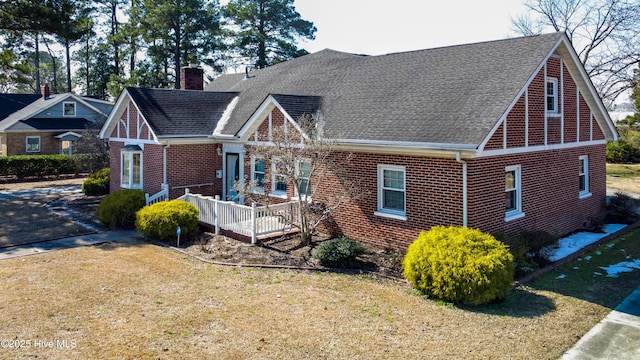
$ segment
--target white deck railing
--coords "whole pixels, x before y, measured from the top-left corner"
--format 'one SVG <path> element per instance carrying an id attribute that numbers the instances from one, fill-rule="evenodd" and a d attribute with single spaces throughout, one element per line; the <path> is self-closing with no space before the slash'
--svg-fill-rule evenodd
<path id="1" fill-rule="evenodd" d="M 214 227 L 217 235 L 221 228 L 227 230 L 250 237 L 252 245 L 256 243 L 258 237 L 270 234 L 291 232 L 294 228 L 292 223 L 297 223 L 297 213 L 294 206 L 295 202 L 291 202 L 267 206 L 258 206 L 254 203 L 250 206 L 243 205 L 230 201 L 221 201 L 218 196 L 213 197 L 190 193 L 187 189 L 184 195 L 177 198 L 193 204 L 199 211 L 199 221 Z"/>
<path id="2" fill-rule="evenodd" d="M 147 193 L 145 193 L 146 204 L 147 206 L 155 203 L 163 201 L 167 201 L 169 198 L 169 189 L 167 184 L 162 184 L 161 187 L 161 191 L 155 194 L 151 195 Z"/>

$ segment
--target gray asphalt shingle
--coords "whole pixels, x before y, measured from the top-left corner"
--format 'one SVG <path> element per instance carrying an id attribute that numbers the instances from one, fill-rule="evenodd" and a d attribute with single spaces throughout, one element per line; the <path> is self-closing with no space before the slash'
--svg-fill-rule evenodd
<path id="1" fill-rule="evenodd" d="M 515 99 L 518 93 L 562 37 L 562 33 L 549 34 L 377 56 L 364 56 L 326 50 L 251 72 L 248 79 L 242 74 L 224 75 L 207 86 L 205 91 L 239 92 L 239 101 L 222 133 L 231 135 L 237 133 L 269 94 L 283 94 L 306 97 L 319 105 L 325 120 L 325 133 L 335 138 L 384 141 L 459 144 L 478 144 L 482 141 Z"/>

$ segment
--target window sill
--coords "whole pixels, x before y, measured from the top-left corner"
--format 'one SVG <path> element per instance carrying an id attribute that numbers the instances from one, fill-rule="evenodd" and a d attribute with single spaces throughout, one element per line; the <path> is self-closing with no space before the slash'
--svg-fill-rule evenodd
<path id="1" fill-rule="evenodd" d="M 374 211 L 374 215 L 398 220 L 406 221 L 407 219 L 406 215 L 398 213 L 393 213 L 386 211 L 382 210 Z"/>
<path id="2" fill-rule="evenodd" d="M 285 192 L 273 192 L 269 193 L 269 196 L 272 197 L 283 199 L 287 199 L 287 193 Z"/>
<path id="3" fill-rule="evenodd" d="M 562 117 L 562 113 L 554 112 L 547 112 L 547 117 L 550 118 L 560 118 Z"/>
<path id="4" fill-rule="evenodd" d="M 521 211 L 516 212 L 508 213 L 505 216 L 505 222 L 511 221 L 514 220 L 521 218 L 525 216 L 525 213 Z"/>
<path id="5" fill-rule="evenodd" d="M 579 199 L 582 199 L 587 198 L 592 196 L 592 193 L 588 192 L 583 192 L 585 193 L 580 193 L 579 195 Z"/>
<path id="6" fill-rule="evenodd" d="M 305 199 L 301 199 L 299 196 L 295 196 L 290 199 L 293 201 L 297 201 L 306 200 L 306 202 L 312 202 L 312 198 L 310 197 L 302 197 Z"/>

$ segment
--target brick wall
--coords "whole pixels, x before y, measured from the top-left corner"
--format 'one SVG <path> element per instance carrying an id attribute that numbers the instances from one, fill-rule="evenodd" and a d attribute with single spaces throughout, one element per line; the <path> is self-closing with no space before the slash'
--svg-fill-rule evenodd
<path id="1" fill-rule="evenodd" d="M 60 140 L 54 137 L 60 132 L 53 133 L 43 132 L 33 133 L 35 132 L 23 133 L 10 132 L 5 134 L 3 141 L 3 154 L 10 155 L 31 155 L 54 154 L 60 154 L 60 148 L 61 144 Z M 40 136 L 40 152 L 26 152 L 26 140 L 27 136 Z"/>
<path id="2" fill-rule="evenodd" d="M 502 156 L 469 160 L 468 170 L 469 208 L 469 226 L 491 233 L 503 232 L 509 234 L 517 233 L 522 230 L 543 230 L 558 236 L 564 235 L 584 226 L 590 220 L 604 214 L 605 200 L 605 144 L 585 147 L 561 150 L 542 151 L 523 155 Z M 522 218 L 505 222 L 505 201 L 504 186 L 505 166 L 520 165 L 522 180 L 522 211 L 526 214 Z M 579 184 L 578 180 L 579 160 L 580 155 L 589 155 L 589 186 L 592 196 L 583 199 L 579 199 Z"/>

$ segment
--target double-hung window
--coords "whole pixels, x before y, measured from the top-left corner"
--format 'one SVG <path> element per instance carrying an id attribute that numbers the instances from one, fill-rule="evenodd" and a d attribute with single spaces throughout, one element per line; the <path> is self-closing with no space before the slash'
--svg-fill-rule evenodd
<path id="1" fill-rule="evenodd" d="M 506 207 L 505 220 L 508 221 L 524 216 L 522 209 L 522 199 L 521 176 L 521 165 L 516 165 L 514 166 L 509 166 L 505 168 L 505 201 Z"/>
<path id="2" fill-rule="evenodd" d="M 40 152 L 40 136 L 27 136 L 26 139 L 26 152 Z"/>
<path id="3" fill-rule="evenodd" d="M 588 156 L 584 155 L 579 157 L 579 197 L 582 198 L 590 196 L 591 194 L 589 190 L 589 173 Z"/>
<path id="4" fill-rule="evenodd" d="M 378 165 L 378 205 L 376 215 L 389 217 L 406 220 L 406 170 L 404 166 L 388 165 Z"/>
<path id="5" fill-rule="evenodd" d="M 134 145 L 135 146 L 125 146 L 121 152 L 121 187 L 125 188 L 136 189 L 142 188 L 142 151 L 138 146 Z"/>
<path id="6" fill-rule="evenodd" d="M 259 192 L 263 193 L 264 191 L 265 164 L 264 158 L 258 157 L 253 157 L 252 174 L 252 187 L 253 191 Z"/>
<path id="7" fill-rule="evenodd" d="M 310 181 L 311 172 L 312 166 L 310 161 L 304 161 L 297 164 L 298 177 L 299 185 L 299 190 L 300 194 L 298 194 L 300 199 L 309 200 L 312 194 L 311 182 Z"/>
<path id="8" fill-rule="evenodd" d="M 554 114 L 558 114 L 559 110 L 558 109 L 558 97 L 559 99 L 558 90 L 558 78 L 547 78 L 546 85 L 546 107 L 547 113 Z"/>
<path id="9" fill-rule="evenodd" d="M 272 160 L 272 191 L 271 195 L 281 197 L 286 197 L 287 193 L 287 177 L 285 173 L 284 164 L 277 159 Z"/>

